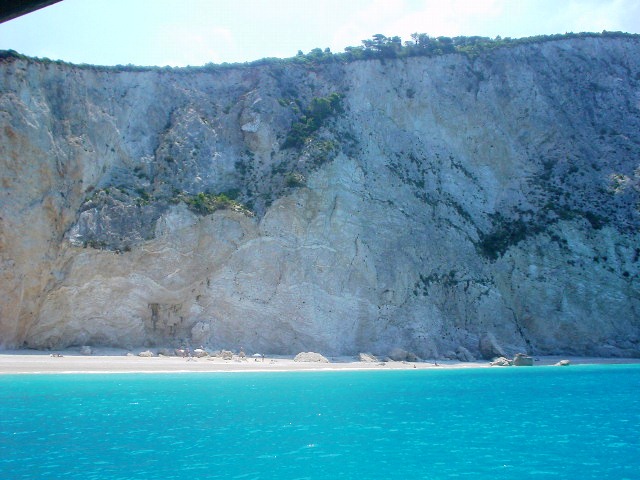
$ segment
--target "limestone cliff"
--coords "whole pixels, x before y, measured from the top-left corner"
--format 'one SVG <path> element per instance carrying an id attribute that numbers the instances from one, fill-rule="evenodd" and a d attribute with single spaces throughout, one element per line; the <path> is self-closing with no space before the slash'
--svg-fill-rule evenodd
<path id="1" fill-rule="evenodd" d="M 398 347 L 428 358 L 459 354 L 481 356 L 480 344 L 493 344 L 508 353 L 640 356 L 640 240 L 636 168 L 640 163 L 640 41 L 636 38 L 580 38 L 499 49 L 474 57 L 463 54 L 313 65 L 269 65 L 229 69 L 123 70 L 72 66 L 7 56 L 0 61 L 0 345 L 51 348 L 85 344 L 127 346 L 190 343 L 274 353 L 317 351 L 331 355 L 369 351 L 383 355 Z"/>

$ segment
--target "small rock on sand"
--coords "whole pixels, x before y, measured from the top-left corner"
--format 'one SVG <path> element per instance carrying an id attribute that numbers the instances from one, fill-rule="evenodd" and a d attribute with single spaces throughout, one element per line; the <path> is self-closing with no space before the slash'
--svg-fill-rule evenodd
<path id="1" fill-rule="evenodd" d="M 147 351 L 143 351 L 139 353 L 138 354 L 139 357 L 152 357 L 154 356 L 153 352 L 152 352 L 148 350 Z"/>
<path id="2" fill-rule="evenodd" d="M 571 364 L 570 360 L 564 359 L 565 360 L 561 360 L 554 365 L 556 366 L 569 366 Z"/>

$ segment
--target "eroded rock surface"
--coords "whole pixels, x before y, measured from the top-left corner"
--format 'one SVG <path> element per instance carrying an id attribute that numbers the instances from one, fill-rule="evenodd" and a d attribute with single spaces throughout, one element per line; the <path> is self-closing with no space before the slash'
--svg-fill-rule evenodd
<path id="1" fill-rule="evenodd" d="M 640 153 L 640 45 L 636 38 L 583 38 L 497 49 L 473 58 L 462 55 L 306 66 L 293 64 L 230 69 L 119 71 L 8 58 L 0 59 L 0 344 L 6 347 L 62 348 L 73 345 L 141 346 L 190 344 L 284 354 L 310 350 L 338 356 L 365 351 L 384 356 L 398 349 L 423 358 L 437 358 L 449 350 L 466 359 L 517 353 L 640 356 L 639 228 L 637 176 Z M 319 129 L 299 143 L 290 134 L 316 99 L 335 99 Z"/>

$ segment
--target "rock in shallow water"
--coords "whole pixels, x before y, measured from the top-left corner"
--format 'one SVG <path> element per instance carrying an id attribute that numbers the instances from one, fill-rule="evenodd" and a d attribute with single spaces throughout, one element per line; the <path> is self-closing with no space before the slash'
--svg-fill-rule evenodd
<path id="1" fill-rule="evenodd" d="M 513 361 L 513 365 L 516 366 L 533 366 L 534 362 L 534 359 L 530 356 L 521 353 L 517 353 L 514 358 Z"/>

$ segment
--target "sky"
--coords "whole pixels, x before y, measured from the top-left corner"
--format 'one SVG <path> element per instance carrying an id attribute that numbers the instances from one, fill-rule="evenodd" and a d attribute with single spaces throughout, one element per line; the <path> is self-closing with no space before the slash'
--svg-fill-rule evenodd
<path id="1" fill-rule="evenodd" d="M 640 33 L 640 0 L 291 0 L 64 0 L 56 4 L 16 19 L 0 24 L 0 49 L 11 49 L 30 56 L 98 65 L 119 65 L 196 66 L 208 63 L 243 62 L 268 57 L 292 57 L 300 50 L 306 53 L 315 48 L 329 48 L 334 52 L 342 52 L 346 46 L 356 46 L 377 33 L 409 40 L 411 33 L 426 33 L 431 36 L 497 36 L 517 38 L 542 34 L 613 31 Z"/>

